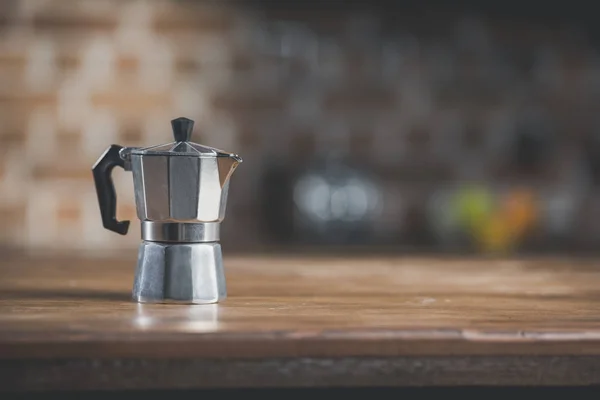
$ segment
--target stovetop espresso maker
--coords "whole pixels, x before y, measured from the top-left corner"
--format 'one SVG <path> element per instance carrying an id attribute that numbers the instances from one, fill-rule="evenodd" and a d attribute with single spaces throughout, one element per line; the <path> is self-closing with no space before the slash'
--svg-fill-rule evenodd
<path id="1" fill-rule="evenodd" d="M 175 142 L 147 148 L 125 148 L 118 145 L 111 145 L 92 168 L 104 228 L 122 235 L 127 234 L 130 222 L 116 220 L 116 194 L 111 175 L 113 169 L 118 166 L 133 173 L 135 198 L 138 217 L 141 221 L 142 241 L 139 250 L 132 297 L 136 302 L 203 304 L 219 302 L 226 297 L 226 287 L 219 233 L 220 223 L 224 220 L 230 177 L 242 160 L 238 155 L 190 142 L 194 122 L 186 118 L 178 118 L 171 121 Z"/>

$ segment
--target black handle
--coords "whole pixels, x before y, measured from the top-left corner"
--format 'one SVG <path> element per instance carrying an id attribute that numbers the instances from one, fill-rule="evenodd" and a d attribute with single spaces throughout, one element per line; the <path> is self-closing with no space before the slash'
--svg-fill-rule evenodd
<path id="1" fill-rule="evenodd" d="M 123 147 L 116 145 L 111 145 L 95 164 L 92 170 L 94 178 L 100 209 L 104 228 L 122 235 L 126 235 L 129 227 L 130 221 L 118 221 L 116 218 L 117 204 L 116 193 L 112 179 L 112 170 L 117 166 L 125 169 L 125 162 L 121 157 L 119 152 Z"/>

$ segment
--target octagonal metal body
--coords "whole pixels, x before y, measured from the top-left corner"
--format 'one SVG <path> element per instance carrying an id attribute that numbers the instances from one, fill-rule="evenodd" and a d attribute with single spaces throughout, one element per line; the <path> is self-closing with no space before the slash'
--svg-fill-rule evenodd
<path id="1" fill-rule="evenodd" d="M 143 241 L 139 247 L 138 260 L 132 296 L 135 301 L 142 303 L 169 303 L 202 304 L 216 303 L 225 299 L 227 295 L 225 278 L 222 259 L 222 251 L 219 243 L 169 244 Z"/>
<path id="2" fill-rule="evenodd" d="M 145 155 L 131 154 L 131 169 L 133 174 L 136 205 L 138 218 L 143 221 L 158 221 L 187 223 L 210 222 L 220 222 L 225 218 L 227 199 L 230 177 L 239 163 L 238 159 L 234 156 L 201 157 L 185 155 Z"/>

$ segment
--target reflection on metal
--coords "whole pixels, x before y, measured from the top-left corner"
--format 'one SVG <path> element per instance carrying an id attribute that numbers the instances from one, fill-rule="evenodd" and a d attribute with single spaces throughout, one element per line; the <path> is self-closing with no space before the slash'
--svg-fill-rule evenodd
<path id="1" fill-rule="evenodd" d="M 215 242 L 220 240 L 220 223 L 188 223 L 164 222 L 142 221 L 142 239 L 146 241 L 172 243 L 194 243 Z"/>
<path id="2" fill-rule="evenodd" d="M 203 304 L 215 303 L 227 297 L 221 247 L 219 243 L 179 244 L 172 245 L 154 242 L 143 241 L 139 249 L 138 262 L 133 291 L 133 299 L 142 303 L 151 303 L 155 302 L 168 303 Z"/>
<path id="3" fill-rule="evenodd" d="M 208 157 L 205 152 L 197 156 L 182 156 L 177 153 L 170 154 L 164 151 L 155 154 L 145 149 L 143 155 L 130 154 L 132 171 L 134 176 L 136 203 L 138 212 L 138 218 L 143 221 L 202 222 L 221 222 L 224 218 L 230 177 L 241 161 L 238 155 Z"/>

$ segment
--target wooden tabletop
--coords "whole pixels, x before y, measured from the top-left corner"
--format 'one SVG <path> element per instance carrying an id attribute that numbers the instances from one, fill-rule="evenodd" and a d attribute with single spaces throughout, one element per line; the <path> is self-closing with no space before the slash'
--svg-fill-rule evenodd
<path id="1" fill-rule="evenodd" d="M 466 385 L 577 385 L 600 384 L 600 262 L 596 260 L 540 259 L 519 260 L 391 257 L 225 256 L 229 298 L 219 305 L 140 305 L 129 300 L 136 255 L 122 259 L 4 257 L 0 262 L 0 389 L 127 389 L 232 387 Z"/>

